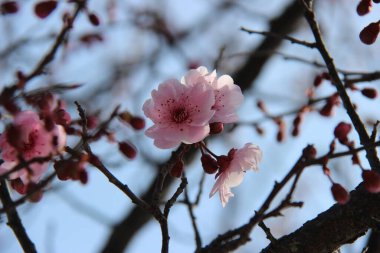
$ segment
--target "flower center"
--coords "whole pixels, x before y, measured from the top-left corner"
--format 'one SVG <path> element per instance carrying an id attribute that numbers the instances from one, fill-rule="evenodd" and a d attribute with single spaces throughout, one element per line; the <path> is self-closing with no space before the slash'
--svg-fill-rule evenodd
<path id="1" fill-rule="evenodd" d="M 36 131 L 32 132 L 31 132 L 28 137 L 28 141 L 23 143 L 23 151 L 26 152 L 30 151 L 35 147 L 36 141 L 37 137 L 38 138 L 37 134 L 38 135 Z"/>
<path id="2" fill-rule="evenodd" d="M 172 120 L 177 123 L 181 123 L 188 119 L 189 115 L 185 108 L 181 107 L 177 108 L 172 111 Z"/>

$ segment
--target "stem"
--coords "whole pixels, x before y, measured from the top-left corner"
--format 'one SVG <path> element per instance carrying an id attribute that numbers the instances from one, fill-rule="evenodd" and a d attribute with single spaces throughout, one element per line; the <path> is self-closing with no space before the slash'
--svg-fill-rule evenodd
<path id="1" fill-rule="evenodd" d="M 25 253 L 37 253 L 37 251 L 34 244 L 29 237 L 23 225 L 15 207 L 13 206 L 13 202 L 10 196 L 5 180 L 1 180 L 0 185 L 0 198 L 6 211 L 6 214 L 8 221 L 7 225 L 12 229 L 16 237 Z"/>

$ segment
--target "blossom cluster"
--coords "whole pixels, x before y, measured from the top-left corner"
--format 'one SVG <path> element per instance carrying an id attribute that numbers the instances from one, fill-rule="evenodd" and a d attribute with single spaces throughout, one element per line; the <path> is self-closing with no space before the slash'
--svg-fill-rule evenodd
<path id="1" fill-rule="evenodd" d="M 67 134 L 66 131 L 71 123 L 71 118 L 65 108 L 65 104 L 51 93 L 47 92 L 24 96 L 27 103 L 36 109 L 21 110 L 17 105 L 11 107 L 10 114 L 3 114 L 3 119 L 10 119 L 9 123 L 0 135 L 0 150 L 1 156 L 0 175 L 5 176 L 11 181 L 11 186 L 21 194 L 25 194 L 28 190 L 38 183 L 49 167 L 49 161 L 58 155 L 62 154 L 66 145 Z"/>
<path id="2" fill-rule="evenodd" d="M 230 189 L 238 185 L 242 182 L 245 171 L 251 169 L 256 171 L 263 154 L 258 146 L 248 143 L 242 149 L 231 149 L 227 155 L 217 156 L 208 149 L 203 142 L 207 136 L 221 132 L 225 123 L 232 123 L 238 120 L 236 111 L 244 99 L 240 87 L 236 85 L 231 77 L 227 75 L 217 76 L 216 71 L 210 72 L 204 66 L 191 70 L 179 80 L 171 79 L 160 84 L 157 90 L 153 90 L 150 98 L 144 103 L 143 108 L 145 115 L 153 121 L 154 125 L 145 131 L 146 135 L 153 139 L 156 146 L 163 149 L 173 148 L 182 143 L 187 144 L 196 144 L 202 152 L 201 162 L 205 172 L 211 174 L 216 173 L 217 180 L 210 194 L 210 198 L 218 191 L 223 208 L 231 197 L 234 196 Z M 180 177 L 183 169 L 182 156 L 173 167 L 171 172 L 172 176 Z"/>

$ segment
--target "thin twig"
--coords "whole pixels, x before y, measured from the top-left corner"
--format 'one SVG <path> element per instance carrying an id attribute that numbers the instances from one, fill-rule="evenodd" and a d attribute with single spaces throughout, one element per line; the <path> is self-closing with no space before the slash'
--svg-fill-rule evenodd
<path id="1" fill-rule="evenodd" d="M 196 217 L 194 213 L 193 208 L 194 204 L 190 202 L 190 199 L 188 193 L 187 188 L 185 188 L 185 198 L 184 203 L 186 204 L 191 220 L 194 233 L 196 245 L 196 252 L 201 249 L 202 245 L 202 242 L 198 227 L 196 221 Z"/>
<path id="2" fill-rule="evenodd" d="M 24 227 L 15 207 L 13 206 L 13 202 L 10 196 L 5 180 L 0 180 L 0 198 L 6 211 L 8 221 L 8 225 L 13 231 L 25 253 L 37 253 L 37 251 L 34 244 L 29 237 Z"/>
<path id="3" fill-rule="evenodd" d="M 316 48 L 316 43 L 313 43 L 305 41 L 300 40 L 287 35 L 282 35 L 271 32 L 265 31 L 258 31 L 250 29 L 244 28 L 246 27 L 241 27 L 240 30 L 246 32 L 250 34 L 258 34 L 271 37 L 289 41 L 294 44 L 297 44 L 305 46 L 311 48 Z"/>

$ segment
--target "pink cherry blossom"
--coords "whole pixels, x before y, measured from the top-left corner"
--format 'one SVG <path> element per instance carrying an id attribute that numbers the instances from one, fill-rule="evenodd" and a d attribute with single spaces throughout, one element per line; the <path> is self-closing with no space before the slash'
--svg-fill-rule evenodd
<path id="1" fill-rule="evenodd" d="M 182 143 L 190 144 L 198 142 L 204 139 L 210 133 L 209 122 L 215 112 L 212 107 L 215 102 L 213 91 L 206 83 L 200 82 L 191 86 L 186 86 L 182 84 L 177 80 L 171 79 L 159 85 L 158 90 L 153 90 L 151 94 L 152 98 L 147 100 L 143 106 L 143 110 L 146 116 L 152 120 L 154 125 L 145 131 L 147 136 L 154 139 L 154 143 L 157 147 L 165 149 L 174 147 Z"/>
<path id="2" fill-rule="evenodd" d="M 231 192 L 231 188 L 240 185 L 243 180 L 244 175 L 246 170 L 250 170 L 258 171 L 258 164 L 262 158 L 262 152 L 259 147 L 248 142 L 243 148 L 239 149 L 231 149 L 228 156 L 220 156 L 218 162 L 220 169 L 217 175 L 218 178 L 211 191 L 208 197 L 212 197 L 218 190 L 222 205 L 224 208 L 227 203 L 230 197 L 233 197 L 235 195 Z"/>
<path id="3" fill-rule="evenodd" d="M 44 123 L 39 117 L 38 114 L 32 111 L 22 111 L 17 114 L 14 119 L 11 126 L 4 132 L 0 135 L 0 147 L 2 158 L 4 162 L 0 165 L 0 174 L 4 173 L 10 170 L 19 163 L 19 159 L 20 155 L 25 161 L 38 157 L 44 157 L 56 154 L 64 149 L 66 141 L 66 134 L 62 126 L 57 125 L 50 131 L 46 131 Z M 26 186 L 29 182 L 38 182 L 42 175 L 48 169 L 48 162 L 44 163 L 33 163 L 29 165 L 30 172 L 26 169 L 19 170 L 13 173 L 8 177 L 11 179 L 20 178 Z"/>
<path id="4" fill-rule="evenodd" d="M 183 77 L 181 81 L 186 85 L 194 85 L 200 83 L 206 82 L 214 91 L 215 99 L 215 104 L 213 104 L 212 109 L 216 111 L 210 122 L 211 123 L 215 122 L 228 123 L 236 122 L 238 119 L 236 112 L 237 108 L 240 106 L 244 99 L 243 95 L 239 86 L 235 85 L 233 79 L 228 75 L 223 75 L 218 78 L 215 69 L 213 72 L 209 73 L 206 67 L 202 66 L 195 70 L 191 70 Z"/>

